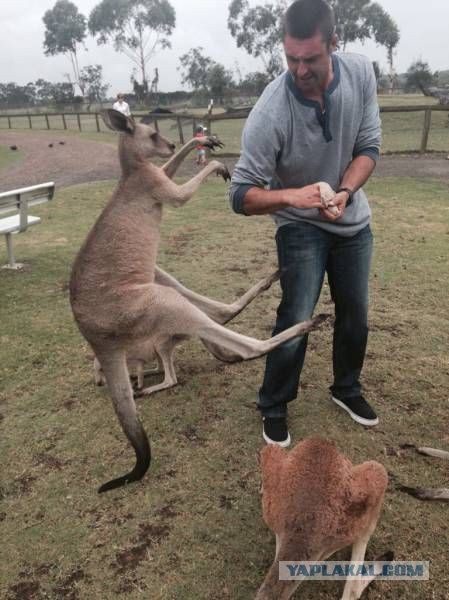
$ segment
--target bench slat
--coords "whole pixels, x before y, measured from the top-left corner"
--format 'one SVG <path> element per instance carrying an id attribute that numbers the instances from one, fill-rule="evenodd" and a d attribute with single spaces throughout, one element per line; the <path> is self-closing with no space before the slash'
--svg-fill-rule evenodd
<path id="1" fill-rule="evenodd" d="M 54 194 L 55 185 L 52 181 L 47 183 L 18 189 L 0 193 L 0 214 L 4 214 L 10 212 L 20 209 L 20 201 L 26 201 L 27 206 L 34 206 L 43 203 L 52 199 Z"/>
<path id="2" fill-rule="evenodd" d="M 0 219 L 0 234 L 14 233 L 18 233 L 21 229 L 20 222 L 20 218 L 19 214 Z M 27 222 L 27 227 L 40 223 L 42 221 L 39 217 L 28 215 Z"/>

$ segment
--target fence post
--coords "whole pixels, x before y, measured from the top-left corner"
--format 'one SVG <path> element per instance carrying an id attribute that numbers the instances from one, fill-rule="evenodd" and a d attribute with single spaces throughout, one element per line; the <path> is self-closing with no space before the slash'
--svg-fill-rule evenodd
<path id="1" fill-rule="evenodd" d="M 28 115 L 29 125 L 30 129 L 32 129 L 32 122 L 31 117 L 32 116 Z"/>
<path id="2" fill-rule="evenodd" d="M 8 115 L 7 120 L 8 118 L 8 120 L 9 129 L 13 128 L 11 126 L 11 119 Z"/>
<path id="3" fill-rule="evenodd" d="M 46 112 L 45 117 L 48 131 L 50 129 L 49 118 L 48 119 L 48 115 Z"/>
<path id="4" fill-rule="evenodd" d="M 426 152 L 427 148 L 429 134 L 431 123 L 431 109 L 429 108 L 425 110 L 424 121 L 420 153 L 423 154 Z"/>
<path id="5" fill-rule="evenodd" d="M 77 119 L 79 130 L 80 131 L 82 130 L 81 126 L 81 122 L 80 115 L 81 114 L 77 113 Z"/>
<path id="6" fill-rule="evenodd" d="M 206 123 L 208 135 L 212 135 L 211 125 L 211 121 L 212 120 L 208 119 L 207 118 Z"/>
<path id="7" fill-rule="evenodd" d="M 183 146 L 184 144 L 184 138 L 182 126 L 181 119 L 178 115 L 177 120 L 177 122 L 179 134 L 180 142 Z"/>
<path id="8" fill-rule="evenodd" d="M 67 125 L 65 117 L 65 115 L 66 114 L 62 113 L 62 118 L 64 130 L 67 130 Z"/>
<path id="9" fill-rule="evenodd" d="M 193 137 L 195 137 L 197 128 L 197 122 L 195 118 L 194 117 L 192 122 L 193 130 Z"/>
<path id="10" fill-rule="evenodd" d="M 100 126 L 99 117 L 98 113 L 95 113 L 95 117 L 96 121 L 97 132 L 100 132 Z"/>
<path id="11" fill-rule="evenodd" d="M 159 132 L 159 126 L 158 121 L 157 119 L 153 119 L 153 123 L 155 127 L 156 132 L 160 133 Z"/>

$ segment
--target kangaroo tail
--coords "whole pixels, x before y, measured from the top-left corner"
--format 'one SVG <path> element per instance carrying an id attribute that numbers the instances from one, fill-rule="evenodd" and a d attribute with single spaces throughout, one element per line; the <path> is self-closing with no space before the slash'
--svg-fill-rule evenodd
<path id="1" fill-rule="evenodd" d="M 136 456 L 136 463 L 134 467 L 129 473 L 103 484 L 98 491 L 102 493 L 141 479 L 148 469 L 151 461 L 151 453 L 150 444 L 145 431 L 138 418 L 131 385 L 129 379 L 125 353 L 121 352 L 113 355 L 109 354 L 103 354 L 100 359 L 104 374 L 113 400 L 114 408 L 122 428 L 133 448 Z"/>

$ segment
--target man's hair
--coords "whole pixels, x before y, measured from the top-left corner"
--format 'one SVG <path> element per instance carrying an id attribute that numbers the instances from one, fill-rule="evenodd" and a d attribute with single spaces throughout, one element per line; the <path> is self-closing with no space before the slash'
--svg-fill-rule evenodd
<path id="1" fill-rule="evenodd" d="M 322 34 L 324 42 L 329 46 L 335 31 L 335 18 L 333 10 L 325 0 L 296 0 L 290 5 L 285 14 L 283 20 L 283 38 L 287 35 L 299 39 L 306 39 L 314 36 L 318 30 Z"/>

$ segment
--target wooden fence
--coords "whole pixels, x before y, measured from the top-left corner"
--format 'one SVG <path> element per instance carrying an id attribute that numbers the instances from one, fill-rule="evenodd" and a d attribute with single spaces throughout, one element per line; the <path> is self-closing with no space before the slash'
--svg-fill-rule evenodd
<path id="1" fill-rule="evenodd" d="M 27 113 L 0 115 L 0 129 L 17 129 L 13 124 L 13 119 L 17 124 L 17 119 L 21 120 L 20 128 L 56 130 L 74 129 L 74 127 L 68 127 L 68 120 L 72 125 L 75 118 L 76 122 L 75 129 L 80 131 L 93 130 L 99 132 L 107 130 L 102 121 L 100 113 L 94 112 L 81 112 L 79 113 L 45 113 L 27 114 Z M 184 125 L 191 126 L 195 134 L 197 123 L 201 123 L 208 127 L 208 133 L 213 133 L 214 123 L 239 119 L 246 119 L 249 114 L 248 110 L 229 112 L 202 116 L 190 114 L 176 114 L 137 112 L 133 115 L 139 118 L 144 116 L 149 117 L 158 131 L 161 121 L 174 121 L 177 127 L 180 144 L 185 143 Z M 428 150 L 428 143 L 432 120 L 432 113 L 443 111 L 449 113 L 449 106 L 431 106 L 421 105 L 419 106 L 393 106 L 380 108 L 380 113 L 424 113 L 420 147 L 409 151 L 418 151 L 423 154 Z M 444 149 L 449 151 L 449 129 L 448 132 L 448 147 Z M 23 127 L 23 120 L 27 126 Z M 92 126 L 87 127 L 86 122 Z"/>

